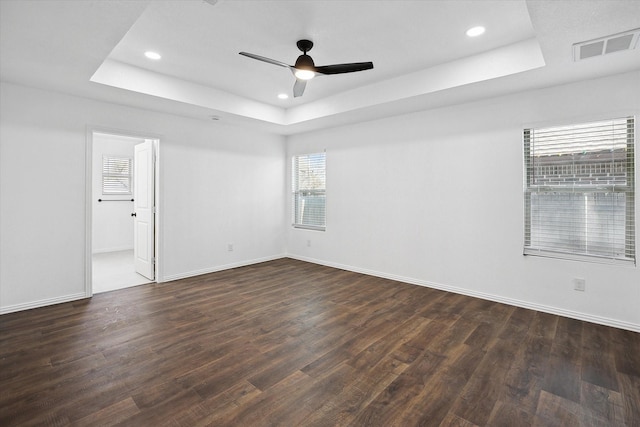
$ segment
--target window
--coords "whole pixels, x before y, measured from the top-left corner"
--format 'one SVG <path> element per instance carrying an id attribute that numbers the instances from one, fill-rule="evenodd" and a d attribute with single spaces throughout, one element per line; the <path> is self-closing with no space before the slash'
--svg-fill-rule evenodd
<path id="1" fill-rule="evenodd" d="M 294 156 L 292 164 L 293 216 L 293 223 L 294 227 L 314 229 L 321 230 L 325 230 L 325 209 L 326 199 L 325 195 L 326 185 L 326 175 L 325 171 L 326 159 L 326 153 L 318 153 Z"/>
<path id="2" fill-rule="evenodd" d="M 616 119 L 572 125 L 524 130 L 525 194 L 525 223 L 524 254 L 552 256 L 561 258 L 635 262 L 634 177 L 634 117 Z"/>
<path id="3" fill-rule="evenodd" d="M 103 156 L 103 170 L 102 174 L 103 178 L 102 189 L 104 195 L 113 194 L 132 194 L 132 159 L 119 157 Z"/>

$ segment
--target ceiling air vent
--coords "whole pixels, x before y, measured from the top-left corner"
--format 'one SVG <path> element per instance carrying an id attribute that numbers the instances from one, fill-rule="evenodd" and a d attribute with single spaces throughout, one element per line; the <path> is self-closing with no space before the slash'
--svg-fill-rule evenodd
<path id="1" fill-rule="evenodd" d="M 634 49 L 636 46 L 640 32 L 640 28 L 632 30 L 579 43 L 573 44 L 573 51 L 574 61 L 577 61 L 592 57 L 599 56 L 615 52 Z"/>

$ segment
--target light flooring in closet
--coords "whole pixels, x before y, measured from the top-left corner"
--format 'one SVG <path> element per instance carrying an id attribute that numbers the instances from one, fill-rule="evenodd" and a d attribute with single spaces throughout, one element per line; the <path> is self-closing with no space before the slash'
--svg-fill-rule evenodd
<path id="1" fill-rule="evenodd" d="M 92 258 L 92 280 L 93 293 L 99 293 L 150 283 L 149 279 L 135 272 L 134 257 L 133 250 L 120 251 L 94 254 Z"/>

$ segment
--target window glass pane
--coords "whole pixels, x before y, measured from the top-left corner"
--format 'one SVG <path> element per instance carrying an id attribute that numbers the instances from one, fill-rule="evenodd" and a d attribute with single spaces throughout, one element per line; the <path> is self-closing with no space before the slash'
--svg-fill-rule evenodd
<path id="1" fill-rule="evenodd" d="M 323 194 L 317 194 L 301 192 L 296 195 L 296 224 L 306 225 L 318 227 L 325 227 L 325 204 L 326 196 Z"/>
<path id="2" fill-rule="evenodd" d="M 105 156 L 103 158 L 103 194 L 132 194 L 132 158 L 124 158 Z"/>
<path id="3" fill-rule="evenodd" d="M 530 245 L 541 249 L 587 255 L 591 254 L 601 256 L 617 258 L 624 257 L 626 248 L 625 243 L 626 231 L 625 226 L 626 204 L 626 197 L 624 193 L 548 193 L 531 194 L 531 228 Z"/>
<path id="4" fill-rule="evenodd" d="M 131 163 L 132 163 L 130 158 L 103 157 L 103 175 L 116 175 L 129 176 L 131 172 Z"/>
<path id="5" fill-rule="evenodd" d="M 550 252 L 584 256 L 603 257 L 618 260 L 635 261 L 634 166 L 634 119 L 629 117 L 574 125 L 524 130 L 525 178 L 525 254 Z"/>
<path id="6" fill-rule="evenodd" d="M 326 211 L 325 212 L 326 200 L 325 190 L 326 184 L 326 174 L 325 169 L 326 157 L 325 153 L 310 154 L 297 156 L 293 157 L 293 222 L 295 226 L 324 229 L 325 225 Z"/>
<path id="7" fill-rule="evenodd" d="M 103 179 L 103 194 L 131 194 L 130 186 L 130 182 L 129 178 L 119 177 L 114 177 L 105 176 Z"/>

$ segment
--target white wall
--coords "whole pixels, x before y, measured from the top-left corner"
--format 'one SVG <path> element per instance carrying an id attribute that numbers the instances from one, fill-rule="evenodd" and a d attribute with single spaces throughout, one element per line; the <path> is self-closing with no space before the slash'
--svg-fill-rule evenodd
<path id="1" fill-rule="evenodd" d="M 522 256 L 523 224 L 521 131 L 524 124 L 547 124 L 640 112 L 639 71 L 622 75 L 289 137 L 285 146 L 283 137 L 207 122 L 140 110 L 2 83 L 0 105 L 0 313 L 82 297 L 84 293 L 85 239 L 85 168 L 86 128 L 92 125 L 143 134 L 160 134 L 161 281 L 282 256 L 286 249 L 292 257 L 446 289 L 640 331 L 640 270 L 636 268 Z M 327 232 L 292 229 L 290 225 L 290 155 L 327 149 Z M 587 290 L 583 293 L 572 290 L 571 278 L 585 277 Z M 227 244 L 234 244 L 235 251 L 227 252 Z M 636 211 L 640 213 L 640 198 L 636 198 Z"/>
<path id="2" fill-rule="evenodd" d="M 284 214 L 284 137 L 228 126 L 221 122 L 202 121 L 94 101 L 1 82 L 0 120 L 0 313 L 84 297 L 85 286 L 85 165 L 87 129 L 94 126 L 140 134 L 159 134 L 161 247 L 160 280 L 166 280 L 282 256 L 284 249 L 282 221 Z M 227 252 L 228 243 L 234 243 L 234 252 Z"/>
<path id="3" fill-rule="evenodd" d="M 327 229 L 323 232 L 287 228 L 288 255 L 296 258 L 453 291 L 640 331 L 640 271 L 637 267 L 606 265 L 523 256 L 523 173 L 522 130 L 524 124 L 551 124 L 638 113 L 640 109 L 640 71 L 617 76 L 540 90 L 290 137 L 287 142 L 287 156 L 326 149 L 327 153 Z M 573 291 L 573 277 L 586 278 L 586 292 Z M 639 196 L 636 200 L 636 212 L 640 213 Z"/>
<path id="4" fill-rule="evenodd" d="M 130 215 L 133 211 L 133 202 L 123 201 L 132 199 L 133 195 L 102 195 L 102 169 L 104 156 L 129 158 L 133 159 L 135 145 L 145 141 L 141 138 L 132 138 L 105 134 L 95 133 L 93 137 L 92 158 L 93 156 L 92 175 L 92 253 L 100 253 L 133 249 L 134 241 L 133 219 Z"/>

